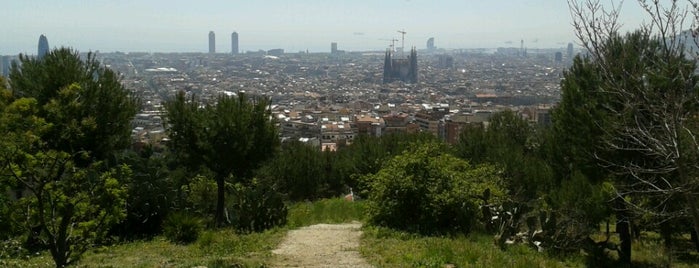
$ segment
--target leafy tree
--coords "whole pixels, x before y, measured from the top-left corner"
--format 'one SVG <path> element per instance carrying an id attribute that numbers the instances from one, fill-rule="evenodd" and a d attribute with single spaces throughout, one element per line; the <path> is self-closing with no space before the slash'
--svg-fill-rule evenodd
<path id="1" fill-rule="evenodd" d="M 401 154 L 389 160 L 379 172 L 365 177 L 369 186 L 367 213 L 370 222 L 377 225 L 426 234 L 453 232 L 469 233 L 480 216 L 479 205 L 485 205 L 483 195 L 489 195 L 496 198 L 504 196 L 504 189 L 499 185 L 502 181 L 494 167 L 489 165 L 473 166 L 466 161 L 448 154 L 441 144 L 431 142 L 422 144 L 416 144 Z"/>
<path id="2" fill-rule="evenodd" d="M 127 147 L 130 140 L 130 123 L 139 106 L 139 99 L 121 84 L 118 74 L 100 64 L 92 53 L 88 53 L 85 59 L 80 58 L 79 53 L 68 48 L 60 48 L 52 51 L 41 59 L 20 55 L 20 63 L 13 64 L 9 75 L 12 94 L 16 98 L 35 98 L 39 107 L 38 115 L 45 118 L 56 127 L 41 136 L 49 148 L 72 153 L 82 151 L 88 154 L 89 159 L 77 159 L 80 166 L 87 166 L 93 161 L 104 160 L 114 152 Z M 69 87 L 73 83 L 77 87 Z"/>
<path id="3" fill-rule="evenodd" d="M 167 123 L 170 127 L 169 132 L 172 150 L 182 163 L 192 168 L 206 167 L 214 173 L 217 186 L 217 199 L 215 221 L 217 225 L 222 225 L 226 219 L 224 211 L 225 201 L 225 184 L 227 179 L 231 178 L 239 182 L 244 182 L 261 163 L 271 157 L 279 143 L 277 131 L 269 109 L 269 100 L 264 98 L 255 98 L 249 99 L 245 94 L 241 93 L 233 97 L 221 95 L 217 98 L 215 103 L 203 105 L 194 96 L 187 98 L 184 92 L 179 92 L 174 99 L 165 103 Z"/>
<path id="4" fill-rule="evenodd" d="M 459 141 L 455 147 L 455 154 L 474 163 L 487 163 L 499 165 L 503 170 L 503 176 L 512 196 L 517 200 L 524 202 L 538 197 L 538 193 L 546 192 L 550 186 L 551 174 L 550 168 L 541 156 L 541 145 L 543 137 L 542 130 L 537 128 L 511 111 L 503 111 L 492 116 L 487 128 L 482 125 L 475 125 L 467 127 L 461 132 Z"/>
<path id="5" fill-rule="evenodd" d="M 0 176 L 5 183 L 19 186 L 30 194 L 20 196 L 14 202 L 16 219 L 25 219 L 21 223 L 24 231 L 29 233 L 29 239 L 38 239 L 41 245 L 48 247 L 57 267 L 63 267 L 76 261 L 91 246 L 102 239 L 111 226 L 121 220 L 124 216 L 126 190 L 121 180 L 130 176 L 130 170 L 124 166 L 105 171 L 99 162 L 94 163 L 87 167 L 78 168 L 73 161 L 76 156 L 69 153 L 46 148 L 40 136 L 54 127 L 36 115 L 38 108 L 35 99 L 21 98 L 7 106 L 1 117 L 2 125 L 12 128 L 10 131 L 4 130 L 3 135 L 8 138 L 0 155 L 0 161 L 3 165 L 0 169 Z"/>
<path id="6" fill-rule="evenodd" d="M 76 261 L 91 245 L 104 239 L 107 230 L 124 217 L 126 191 L 122 182 L 131 176 L 129 168 L 125 166 L 107 167 L 102 160 L 119 149 L 124 148 L 129 140 L 130 121 L 136 111 L 138 100 L 119 83 L 117 75 L 109 69 L 103 67 L 89 54 L 87 61 L 82 61 L 77 52 L 64 48 L 52 51 L 41 60 L 20 56 L 21 64 L 14 64 L 11 69 L 10 94 L 3 92 L 0 133 L 3 137 L 0 152 L 0 183 L 16 187 L 16 197 L 12 202 L 15 207 L 13 213 L 20 216 L 22 228 L 27 234 L 29 242 L 35 241 L 40 247 L 48 247 L 57 267 L 63 267 Z"/>
<path id="7" fill-rule="evenodd" d="M 287 194 L 287 199 L 295 201 L 312 200 L 323 196 L 323 190 L 328 187 L 328 177 L 332 173 L 332 166 L 329 171 L 325 169 L 325 160 L 323 153 L 313 146 L 297 141 L 294 141 L 282 144 L 281 149 L 263 168 L 261 176 L 266 177 L 273 182 L 279 190 Z"/>

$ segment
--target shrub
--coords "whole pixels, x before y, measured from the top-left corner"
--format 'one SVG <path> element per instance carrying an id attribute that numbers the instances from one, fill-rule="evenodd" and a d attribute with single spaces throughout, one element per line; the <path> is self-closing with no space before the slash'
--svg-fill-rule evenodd
<path id="1" fill-rule="evenodd" d="M 213 215 L 216 208 L 216 198 L 217 186 L 215 180 L 210 179 L 203 175 L 196 175 L 187 185 L 182 187 L 187 196 L 187 200 L 191 207 L 198 213 L 202 215 Z"/>
<path id="2" fill-rule="evenodd" d="M 202 229 L 202 224 L 200 219 L 183 212 L 170 213 L 163 224 L 163 231 L 167 239 L 174 243 L 187 244 L 196 241 Z"/>
<path id="3" fill-rule="evenodd" d="M 428 143 L 421 145 L 415 144 L 406 152 L 389 160 L 379 172 L 364 178 L 370 187 L 367 212 L 370 224 L 425 234 L 452 232 L 468 233 L 480 216 L 479 205 L 483 205 L 481 194 L 490 188 L 491 198 L 496 199 L 504 193 L 499 184 L 501 180 L 492 166 L 473 167 L 466 161 L 445 153 L 441 145 L 436 143 Z"/>
<path id="4" fill-rule="evenodd" d="M 165 164 L 165 156 L 152 154 L 152 149 L 149 147 L 139 154 L 131 151 L 124 153 L 118 162 L 129 165 L 133 172 L 133 177 L 126 182 L 128 189 L 127 202 L 127 212 L 126 217 L 123 221 L 112 228 L 111 234 L 130 239 L 136 238 L 149 237 L 160 234 L 163 231 L 161 227 L 164 220 L 175 204 L 179 186 L 170 175 Z"/>
<path id="5" fill-rule="evenodd" d="M 288 211 L 286 206 L 283 201 L 283 196 L 268 185 L 260 183 L 255 179 L 249 185 L 239 184 L 235 185 L 231 204 L 232 218 L 233 225 L 239 230 L 245 232 L 257 232 L 272 228 L 272 227 L 285 225 Z"/>
<path id="6" fill-rule="evenodd" d="M 29 252 L 26 248 L 24 248 L 21 241 L 17 239 L 13 238 L 8 238 L 10 239 L 0 240 L 0 260 L 5 259 L 16 258 L 20 257 L 27 256 Z"/>

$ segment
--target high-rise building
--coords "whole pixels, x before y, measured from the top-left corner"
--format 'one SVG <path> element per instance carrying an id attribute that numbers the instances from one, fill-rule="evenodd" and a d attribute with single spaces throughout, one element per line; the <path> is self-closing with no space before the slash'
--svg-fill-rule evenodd
<path id="1" fill-rule="evenodd" d="M 237 32 L 233 32 L 231 35 L 231 53 L 234 54 L 238 54 L 239 52 L 239 43 L 238 34 Z"/>
<path id="2" fill-rule="evenodd" d="M 38 43 L 38 48 L 37 57 L 40 59 L 49 52 L 49 46 L 48 41 L 45 35 L 41 34 Z"/>
<path id="3" fill-rule="evenodd" d="M 568 43 L 567 48 L 567 54 L 568 60 L 572 60 L 574 52 L 573 44 L 572 43 Z"/>
<path id="4" fill-rule="evenodd" d="M 427 50 L 434 50 L 435 48 L 434 41 L 434 37 L 430 37 L 427 41 L 426 46 Z"/>
<path id="5" fill-rule="evenodd" d="M 562 51 L 561 53 L 560 51 L 555 53 L 554 58 L 555 62 L 559 63 L 562 62 Z"/>
<path id="6" fill-rule="evenodd" d="M 1 57 L 2 59 L 2 72 L 1 74 L 6 77 L 9 76 L 9 73 L 11 65 L 11 57 L 9 56 L 3 56 Z"/>
<path id="7" fill-rule="evenodd" d="M 210 31 L 208 36 L 209 48 L 209 53 L 215 53 L 215 33 L 212 31 Z"/>
<path id="8" fill-rule="evenodd" d="M 336 42 L 332 42 L 331 45 L 331 54 L 336 54 L 338 51 L 337 47 L 337 43 Z"/>

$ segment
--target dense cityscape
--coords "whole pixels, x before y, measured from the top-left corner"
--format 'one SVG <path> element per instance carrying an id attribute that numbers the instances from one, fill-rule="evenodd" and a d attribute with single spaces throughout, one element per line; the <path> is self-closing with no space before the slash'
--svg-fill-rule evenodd
<path id="1" fill-rule="evenodd" d="M 699 0 L 633 2 L 629 15 L 619 12 L 630 4 L 596 0 L 487 2 L 403 0 L 381 1 L 211 1 L 206 4 L 159 0 L 124 3 L 66 0 L 59 3 L 10 2 L 0 20 L 14 23 L 0 47 L 0 267 L 435 267 L 697 267 L 699 257 Z"/>
<path id="2" fill-rule="evenodd" d="M 572 43 L 565 48 L 527 50 L 523 40 L 521 48 L 468 49 L 448 50 L 436 48 L 434 38 L 430 38 L 423 49 L 415 49 L 416 62 L 414 80 L 407 80 L 407 70 L 386 73 L 387 65 L 393 62 L 407 61 L 410 56 L 393 39 L 386 50 L 349 52 L 338 49 L 338 43 L 332 42 L 327 53 L 287 53 L 281 49 L 238 52 L 238 32 L 231 33 L 230 51 L 217 53 L 214 31 L 209 33 L 209 53 L 143 53 L 97 52 L 98 59 L 106 66 L 120 73 L 125 86 L 140 95 L 145 105 L 133 121 L 134 144 L 158 144 L 167 139 L 162 121 L 162 102 L 181 91 L 198 96 L 204 100 L 212 100 L 219 94 L 233 95 L 240 93 L 271 98 L 273 112 L 279 123 L 282 139 L 302 140 L 321 149 L 334 149 L 339 145 L 350 144 L 357 134 L 380 135 L 393 132 L 428 132 L 453 145 L 465 124 L 487 122 L 490 115 L 498 111 L 513 110 L 528 120 L 541 124 L 550 124 L 549 109 L 560 99 L 560 81 L 564 70 L 570 63 L 576 53 Z M 2 56 L 2 73 L 8 75 L 13 56 Z M 39 43 L 38 57 L 48 52 L 47 38 L 42 34 Z"/>

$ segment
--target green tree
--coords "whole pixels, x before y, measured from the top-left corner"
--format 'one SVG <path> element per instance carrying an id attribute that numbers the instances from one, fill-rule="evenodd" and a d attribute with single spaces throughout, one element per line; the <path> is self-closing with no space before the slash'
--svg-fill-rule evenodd
<path id="1" fill-rule="evenodd" d="M 698 129 L 694 125 L 697 114 L 697 70 L 696 54 L 691 55 L 685 48 L 689 34 L 681 34 L 686 20 L 698 22 L 697 2 L 688 1 L 690 9 L 684 10 L 680 1 L 661 2 L 657 1 L 638 1 L 650 17 L 649 22 L 633 32 L 625 35 L 619 33 L 619 9 L 606 10 L 599 1 L 588 0 L 582 2 L 570 1 L 576 34 L 585 48 L 589 51 L 589 64 L 597 79 L 578 96 L 587 97 L 580 102 L 592 104 L 575 113 L 598 114 L 589 110 L 596 105 L 607 120 L 601 120 L 601 146 L 611 154 L 596 154 L 595 158 L 607 172 L 614 174 L 613 184 L 617 200 L 623 204 L 620 208 L 651 220 L 647 225 L 663 225 L 667 220 L 688 218 L 692 220 L 695 233 L 699 231 L 699 213 L 696 197 L 698 187 L 696 177 L 699 172 L 696 134 Z M 630 261 L 630 243 L 622 246 L 629 254 L 621 258 L 626 262 Z M 574 110 L 569 104 L 566 111 Z"/>
<path id="2" fill-rule="evenodd" d="M 39 138 L 55 126 L 36 115 L 39 110 L 36 100 L 29 98 L 21 98 L 6 106 L 0 118 L 0 125 L 8 127 L 2 131 L 4 137 L 3 148 L 0 152 L 0 179 L 4 185 L 12 185 L 29 193 L 18 197 L 11 204 L 15 209 L 13 218 L 22 219 L 21 226 L 31 240 L 38 239 L 41 245 L 48 247 L 57 267 L 63 267 L 78 260 L 86 250 L 104 237 L 111 226 L 124 218 L 126 190 L 121 180 L 130 176 L 130 170 L 124 166 L 105 171 L 100 162 L 96 162 L 87 167 L 78 168 L 73 161 L 76 156 L 65 152 L 46 148 L 46 142 Z"/>
<path id="3" fill-rule="evenodd" d="M 277 131 L 269 109 L 269 100 L 265 98 L 248 98 L 245 94 L 241 93 L 233 97 L 220 95 L 214 103 L 203 105 L 194 96 L 187 98 L 184 92 L 179 92 L 173 100 L 166 102 L 165 107 L 167 113 L 166 117 L 171 141 L 171 148 L 181 161 L 192 168 L 206 167 L 214 173 L 217 186 L 217 199 L 215 221 L 217 225 L 222 225 L 225 220 L 225 190 L 226 180 L 233 179 L 239 182 L 244 182 L 261 163 L 271 157 L 279 143 Z"/>
<path id="4" fill-rule="evenodd" d="M 314 147 L 298 141 L 294 141 L 282 144 L 281 149 L 264 167 L 260 175 L 267 178 L 273 182 L 280 191 L 286 193 L 288 199 L 294 201 L 312 200 L 323 196 L 323 190 L 328 188 L 328 184 L 327 180 L 329 174 L 325 168 L 325 160 L 321 151 Z"/>
<path id="5" fill-rule="evenodd" d="M 525 202 L 537 198 L 539 193 L 546 192 L 550 186 L 551 174 L 550 168 L 541 156 L 541 146 L 543 138 L 542 130 L 532 125 L 512 111 L 503 111 L 493 115 L 486 128 L 483 124 L 466 127 L 460 134 L 459 141 L 455 147 L 455 154 L 476 164 L 483 163 L 495 164 L 503 168 L 503 176 L 513 198 L 518 201 Z"/>
<path id="6" fill-rule="evenodd" d="M 88 154 L 88 159 L 79 159 L 78 164 L 86 166 L 92 162 L 106 159 L 115 151 L 128 147 L 130 140 L 130 123 L 139 107 L 139 99 L 121 84 L 118 74 L 100 64 L 93 53 L 88 53 L 86 58 L 82 59 L 77 51 L 66 48 L 60 48 L 51 51 L 42 59 L 21 55 L 19 62 L 12 65 L 9 76 L 11 92 L 15 98 L 35 98 L 39 106 L 38 114 L 56 126 L 42 136 L 49 148 L 72 153 L 82 150 Z M 78 87 L 68 87 L 74 83 Z"/>
<path id="7" fill-rule="evenodd" d="M 128 144 L 130 131 L 130 121 L 136 112 L 138 99 L 121 85 L 115 73 L 99 64 L 90 53 L 84 62 L 78 53 L 64 47 L 51 52 L 40 60 L 20 55 L 20 64 L 13 64 L 10 76 L 10 93 L 3 92 L 0 133 L 3 137 L 0 152 L 0 182 L 17 189 L 13 202 L 15 215 L 21 214 L 22 226 L 30 240 L 38 240 L 41 247 L 48 247 L 57 267 L 62 267 L 75 261 L 93 244 L 103 239 L 108 229 L 124 217 L 126 191 L 122 182 L 131 176 L 127 166 L 107 167 L 102 160 Z"/>

